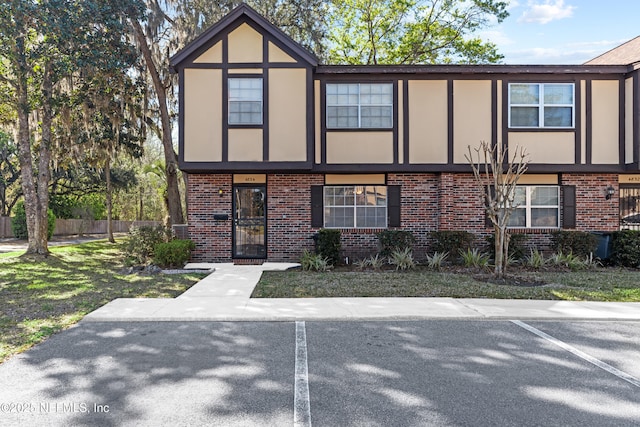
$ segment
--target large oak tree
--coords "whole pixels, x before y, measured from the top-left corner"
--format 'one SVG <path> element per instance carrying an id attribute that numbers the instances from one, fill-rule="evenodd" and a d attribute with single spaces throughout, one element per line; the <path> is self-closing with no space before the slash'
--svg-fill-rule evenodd
<path id="1" fill-rule="evenodd" d="M 3 100 L 4 106 L 15 113 L 18 153 L 29 237 L 27 253 L 47 255 L 47 216 L 52 157 L 55 133 L 54 125 L 60 111 L 60 106 L 69 101 L 69 87 L 90 76 L 87 71 L 103 73 L 123 72 L 131 66 L 127 61 L 130 46 L 125 37 L 124 23 L 126 14 L 140 17 L 144 10 L 136 0 L 6 0 L 0 4 L 0 83 L 8 94 Z"/>
<path id="2" fill-rule="evenodd" d="M 499 23 L 508 16 L 507 2 L 496 0 L 332 0 L 329 7 L 329 32 L 328 36 L 329 62 L 336 64 L 365 65 L 384 64 L 490 63 L 501 61 L 502 57 L 493 43 L 484 41 L 473 33 L 494 23 Z"/>

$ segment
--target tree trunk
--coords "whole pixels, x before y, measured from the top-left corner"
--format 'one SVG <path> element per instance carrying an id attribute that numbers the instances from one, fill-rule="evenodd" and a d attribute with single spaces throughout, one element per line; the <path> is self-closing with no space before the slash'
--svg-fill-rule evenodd
<path id="1" fill-rule="evenodd" d="M 139 188 L 139 208 L 137 217 L 138 221 L 141 221 L 143 218 L 144 212 L 143 193 L 143 188 L 141 185 Z"/>
<path id="2" fill-rule="evenodd" d="M 106 188 L 106 197 L 107 219 L 107 227 L 108 241 L 111 243 L 116 243 L 113 235 L 112 218 L 112 186 L 110 172 L 110 159 L 108 155 L 105 164 Z"/>
<path id="3" fill-rule="evenodd" d="M 494 255 L 495 259 L 494 274 L 498 277 L 503 277 L 503 256 L 504 232 L 499 226 L 495 225 L 494 228 L 495 236 Z"/>
<path id="4" fill-rule="evenodd" d="M 157 96 L 160 112 L 162 131 L 162 141 L 164 150 L 165 164 L 165 174 L 167 182 L 167 191 L 169 226 L 173 224 L 180 224 L 184 223 L 184 219 L 178 182 L 178 173 L 177 156 L 174 150 L 172 140 L 171 123 L 167 103 L 166 89 L 161 80 L 148 45 L 146 36 L 139 22 L 132 19 L 131 21 L 135 36 L 144 57 Z"/>
<path id="5" fill-rule="evenodd" d="M 31 147 L 31 136 L 29 116 L 30 110 L 28 95 L 28 84 L 29 74 L 24 43 L 24 38 L 17 38 L 15 46 L 15 53 L 18 63 L 16 79 L 17 110 L 18 116 L 18 154 L 21 172 L 21 181 L 24 199 L 28 238 L 28 244 L 27 253 L 48 255 L 47 240 L 47 213 L 48 197 L 44 200 L 45 204 L 44 216 L 45 220 L 44 235 L 43 240 L 42 219 L 41 211 L 43 205 L 39 199 L 38 192 L 42 181 L 48 183 L 48 162 L 46 172 L 38 174 L 38 191 L 34 177 L 34 168 Z M 43 129 L 49 126 L 49 132 L 43 135 L 43 140 L 41 144 L 41 154 L 47 155 L 50 136 L 51 110 L 46 110 L 43 119 Z M 44 104 L 47 102 L 47 88 L 43 85 Z M 48 95 L 50 99 L 51 80 L 47 78 L 49 91 Z M 40 158 L 40 165 L 46 159 Z M 47 124 L 45 114 L 49 114 Z M 44 70 L 46 76 L 49 70 Z"/>
<path id="6" fill-rule="evenodd" d="M 48 62 L 44 67 L 43 90 L 43 94 L 42 137 L 39 149 L 39 154 L 37 188 L 38 210 L 36 232 L 37 232 L 36 243 L 37 247 L 35 252 L 42 255 L 48 255 L 48 219 L 49 197 L 49 186 L 51 178 L 50 168 L 51 158 L 52 109 L 52 93 L 51 66 Z"/>
<path id="7" fill-rule="evenodd" d="M 511 236 L 507 229 L 505 232 L 503 254 L 503 274 L 506 274 L 508 265 L 509 265 L 509 248 L 510 238 Z"/>

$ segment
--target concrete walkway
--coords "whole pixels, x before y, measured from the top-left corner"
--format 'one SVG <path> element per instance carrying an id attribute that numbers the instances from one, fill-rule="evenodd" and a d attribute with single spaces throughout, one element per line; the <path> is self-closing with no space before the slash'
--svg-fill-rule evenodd
<path id="1" fill-rule="evenodd" d="M 250 295 L 263 272 L 267 270 L 285 270 L 298 264 L 266 263 L 259 266 L 238 266 L 231 264 L 190 264 L 185 268 L 214 269 L 212 273 L 175 299 L 116 299 L 86 316 L 83 321 L 87 322 L 122 321 L 282 321 L 305 320 L 388 320 L 443 319 L 544 319 L 599 320 L 640 320 L 640 303 L 576 302 L 568 301 L 431 298 L 309 298 L 251 299 Z"/>

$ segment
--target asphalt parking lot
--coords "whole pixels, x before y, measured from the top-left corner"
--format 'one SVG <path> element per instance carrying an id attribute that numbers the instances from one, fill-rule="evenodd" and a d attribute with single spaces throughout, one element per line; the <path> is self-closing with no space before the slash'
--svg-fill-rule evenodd
<path id="1" fill-rule="evenodd" d="M 602 322 L 427 320 L 423 321 L 277 322 L 193 322 L 81 323 L 0 366 L 0 426 L 82 425 L 103 426 L 213 425 L 218 426 L 524 426 L 636 426 L 640 424 L 640 322 Z"/>

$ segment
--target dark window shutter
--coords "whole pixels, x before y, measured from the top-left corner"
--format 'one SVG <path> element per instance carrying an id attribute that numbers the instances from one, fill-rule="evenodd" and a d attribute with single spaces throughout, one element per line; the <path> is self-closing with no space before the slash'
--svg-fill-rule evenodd
<path id="1" fill-rule="evenodd" d="M 314 228 L 321 228 L 324 226 L 323 221 L 323 186 L 319 185 L 311 185 L 311 226 Z"/>
<path id="2" fill-rule="evenodd" d="M 387 188 L 387 199 L 388 221 L 388 227 L 401 227 L 401 186 L 397 185 L 388 185 Z"/>
<path id="3" fill-rule="evenodd" d="M 485 227 L 493 229 L 494 225 L 490 218 L 486 209 L 486 198 L 485 194 L 483 194 L 482 205 L 484 210 L 485 222 Z M 496 187 L 492 186 L 490 188 L 492 198 L 495 194 L 495 188 Z"/>
<path id="4" fill-rule="evenodd" d="M 571 185 L 565 185 L 561 187 L 562 197 L 562 228 L 567 228 L 572 229 L 576 227 L 576 187 Z"/>

